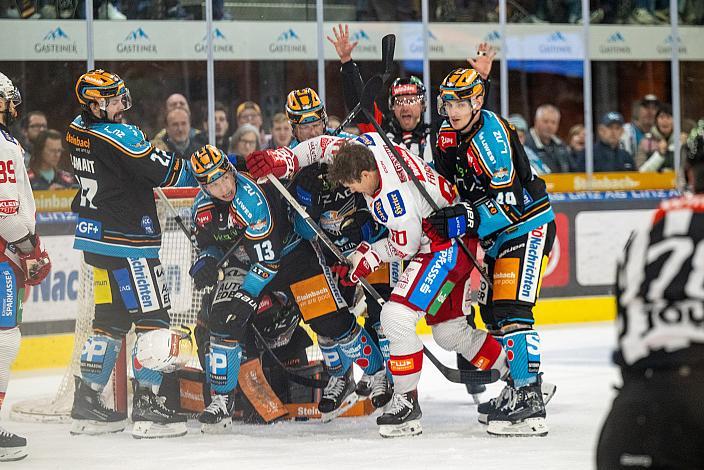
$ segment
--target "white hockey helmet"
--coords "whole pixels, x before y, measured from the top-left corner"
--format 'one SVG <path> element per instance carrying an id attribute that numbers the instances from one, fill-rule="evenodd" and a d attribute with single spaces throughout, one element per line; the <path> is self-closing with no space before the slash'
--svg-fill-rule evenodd
<path id="1" fill-rule="evenodd" d="M 138 334 L 134 348 L 135 353 L 133 367 L 143 367 L 168 373 L 182 368 L 192 357 L 192 338 L 189 331 L 173 329 L 160 328 Z"/>
<path id="2" fill-rule="evenodd" d="M 6 75 L 0 73 L 0 97 L 6 100 L 11 101 L 17 106 L 22 103 L 21 95 L 18 89 Z"/>

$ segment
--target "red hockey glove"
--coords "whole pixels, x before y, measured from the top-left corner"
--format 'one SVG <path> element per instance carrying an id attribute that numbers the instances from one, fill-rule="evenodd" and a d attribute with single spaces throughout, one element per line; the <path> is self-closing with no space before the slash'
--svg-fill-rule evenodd
<path id="1" fill-rule="evenodd" d="M 332 270 L 340 275 L 340 281 L 342 285 L 349 286 L 358 283 L 361 278 L 364 278 L 379 268 L 382 262 L 379 256 L 372 248 L 370 244 L 366 242 L 362 242 L 352 254 L 348 258 L 350 262 L 351 266 L 341 265 L 342 264 L 333 266 Z"/>
<path id="2" fill-rule="evenodd" d="M 30 241 L 33 247 L 30 252 L 24 252 L 20 248 L 20 258 L 22 266 L 26 278 L 25 283 L 29 285 L 37 285 L 41 283 L 44 278 L 48 275 L 51 269 L 51 262 L 47 253 L 43 248 L 38 235 L 30 235 Z"/>
<path id="3" fill-rule="evenodd" d="M 289 148 L 280 148 L 275 150 L 261 150 L 253 152 L 246 157 L 246 165 L 251 175 L 257 179 L 264 178 L 271 173 L 278 178 L 290 177 L 298 168 L 298 164 L 297 160 Z"/>

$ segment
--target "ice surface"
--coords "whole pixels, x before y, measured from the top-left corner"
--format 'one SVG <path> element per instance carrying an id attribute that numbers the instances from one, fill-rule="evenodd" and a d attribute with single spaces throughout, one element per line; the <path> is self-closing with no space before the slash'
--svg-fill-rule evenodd
<path id="1" fill-rule="evenodd" d="M 558 386 L 557 393 L 548 407 L 549 436 L 541 438 L 502 438 L 489 436 L 476 418 L 476 408 L 462 385 L 448 383 L 427 360 L 419 388 L 423 419 L 423 435 L 415 438 L 383 439 L 378 435 L 374 417 L 344 418 L 325 424 L 314 422 L 288 422 L 267 426 L 235 425 L 233 435 L 202 436 L 195 422 L 189 423 L 189 434 L 182 438 L 163 440 L 134 440 L 129 433 L 95 437 L 69 435 L 69 425 L 22 423 L 7 421 L 12 402 L 54 393 L 61 377 L 60 371 L 42 375 L 14 375 L 11 381 L 2 415 L 4 428 L 28 437 L 30 456 L 19 462 L 3 464 L 3 468 L 42 469 L 181 469 L 252 469 L 263 470 L 289 468 L 374 469 L 444 469 L 484 470 L 497 469 L 535 470 L 592 469 L 598 432 L 609 408 L 614 394 L 612 385 L 618 382 L 618 371 L 609 361 L 615 338 L 615 327 L 609 323 L 590 324 L 541 328 L 544 378 Z M 455 366 L 454 354 L 440 350 L 428 336 L 426 343 L 446 364 Z M 492 384 L 485 395 L 486 399 L 498 394 L 501 384 Z"/>

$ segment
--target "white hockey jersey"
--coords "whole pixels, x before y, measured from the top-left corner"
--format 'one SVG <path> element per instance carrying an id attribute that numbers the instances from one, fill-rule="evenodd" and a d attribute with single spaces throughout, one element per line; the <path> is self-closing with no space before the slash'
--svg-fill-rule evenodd
<path id="1" fill-rule="evenodd" d="M 402 259 L 411 259 L 417 252 L 430 252 L 430 239 L 423 233 L 422 221 L 432 213 L 433 209 L 420 193 L 401 165 L 377 133 L 367 133 L 358 137 L 355 142 L 368 147 L 374 154 L 381 181 L 378 191 L 372 196 L 364 196 L 373 218 L 388 228 L 389 236 L 373 243 L 372 247 L 384 262 Z M 396 149 L 440 208 L 452 205 L 459 200 L 451 184 L 420 159 L 412 155 L 408 150 L 397 146 Z M 320 136 L 298 145 L 292 152 L 296 160 L 291 167 L 300 168 L 318 161 L 330 162 L 340 144 L 344 139 L 328 136 Z"/>
<path id="2" fill-rule="evenodd" d="M 24 164 L 23 149 L 17 140 L 11 135 L 6 127 L 0 124 L 0 252 L 19 266 L 20 262 L 18 253 L 8 248 L 7 244 L 18 240 L 35 231 L 35 204 L 28 175 Z"/>

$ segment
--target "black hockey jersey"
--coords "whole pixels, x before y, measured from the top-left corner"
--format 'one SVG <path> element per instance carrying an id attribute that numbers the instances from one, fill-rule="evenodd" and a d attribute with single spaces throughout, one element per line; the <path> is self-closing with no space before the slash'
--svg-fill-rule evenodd
<path id="1" fill-rule="evenodd" d="M 72 210 L 78 214 L 74 245 L 75 249 L 107 256 L 157 258 L 161 242 L 161 229 L 158 221 L 153 191 L 153 187 L 180 186 L 197 186 L 197 182 L 188 169 L 186 162 L 154 147 L 138 127 L 119 123 L 88 120 L 79 115 L 69 126 L 65 138 L 76 178 L 81 188 L 72 203 Z"/>
<path id="2" fill-rule="evenodd" d="M 652 222 L 632 235 L 618 264 L 616 290 L 618 305 L 618 348 L 615 355 L 615 362 L 625 369 L 634 369 L 666 367 L 677 367 L 684 365 L 704 364 L 704 194 L 664 202 L 654 215 Z"/>

